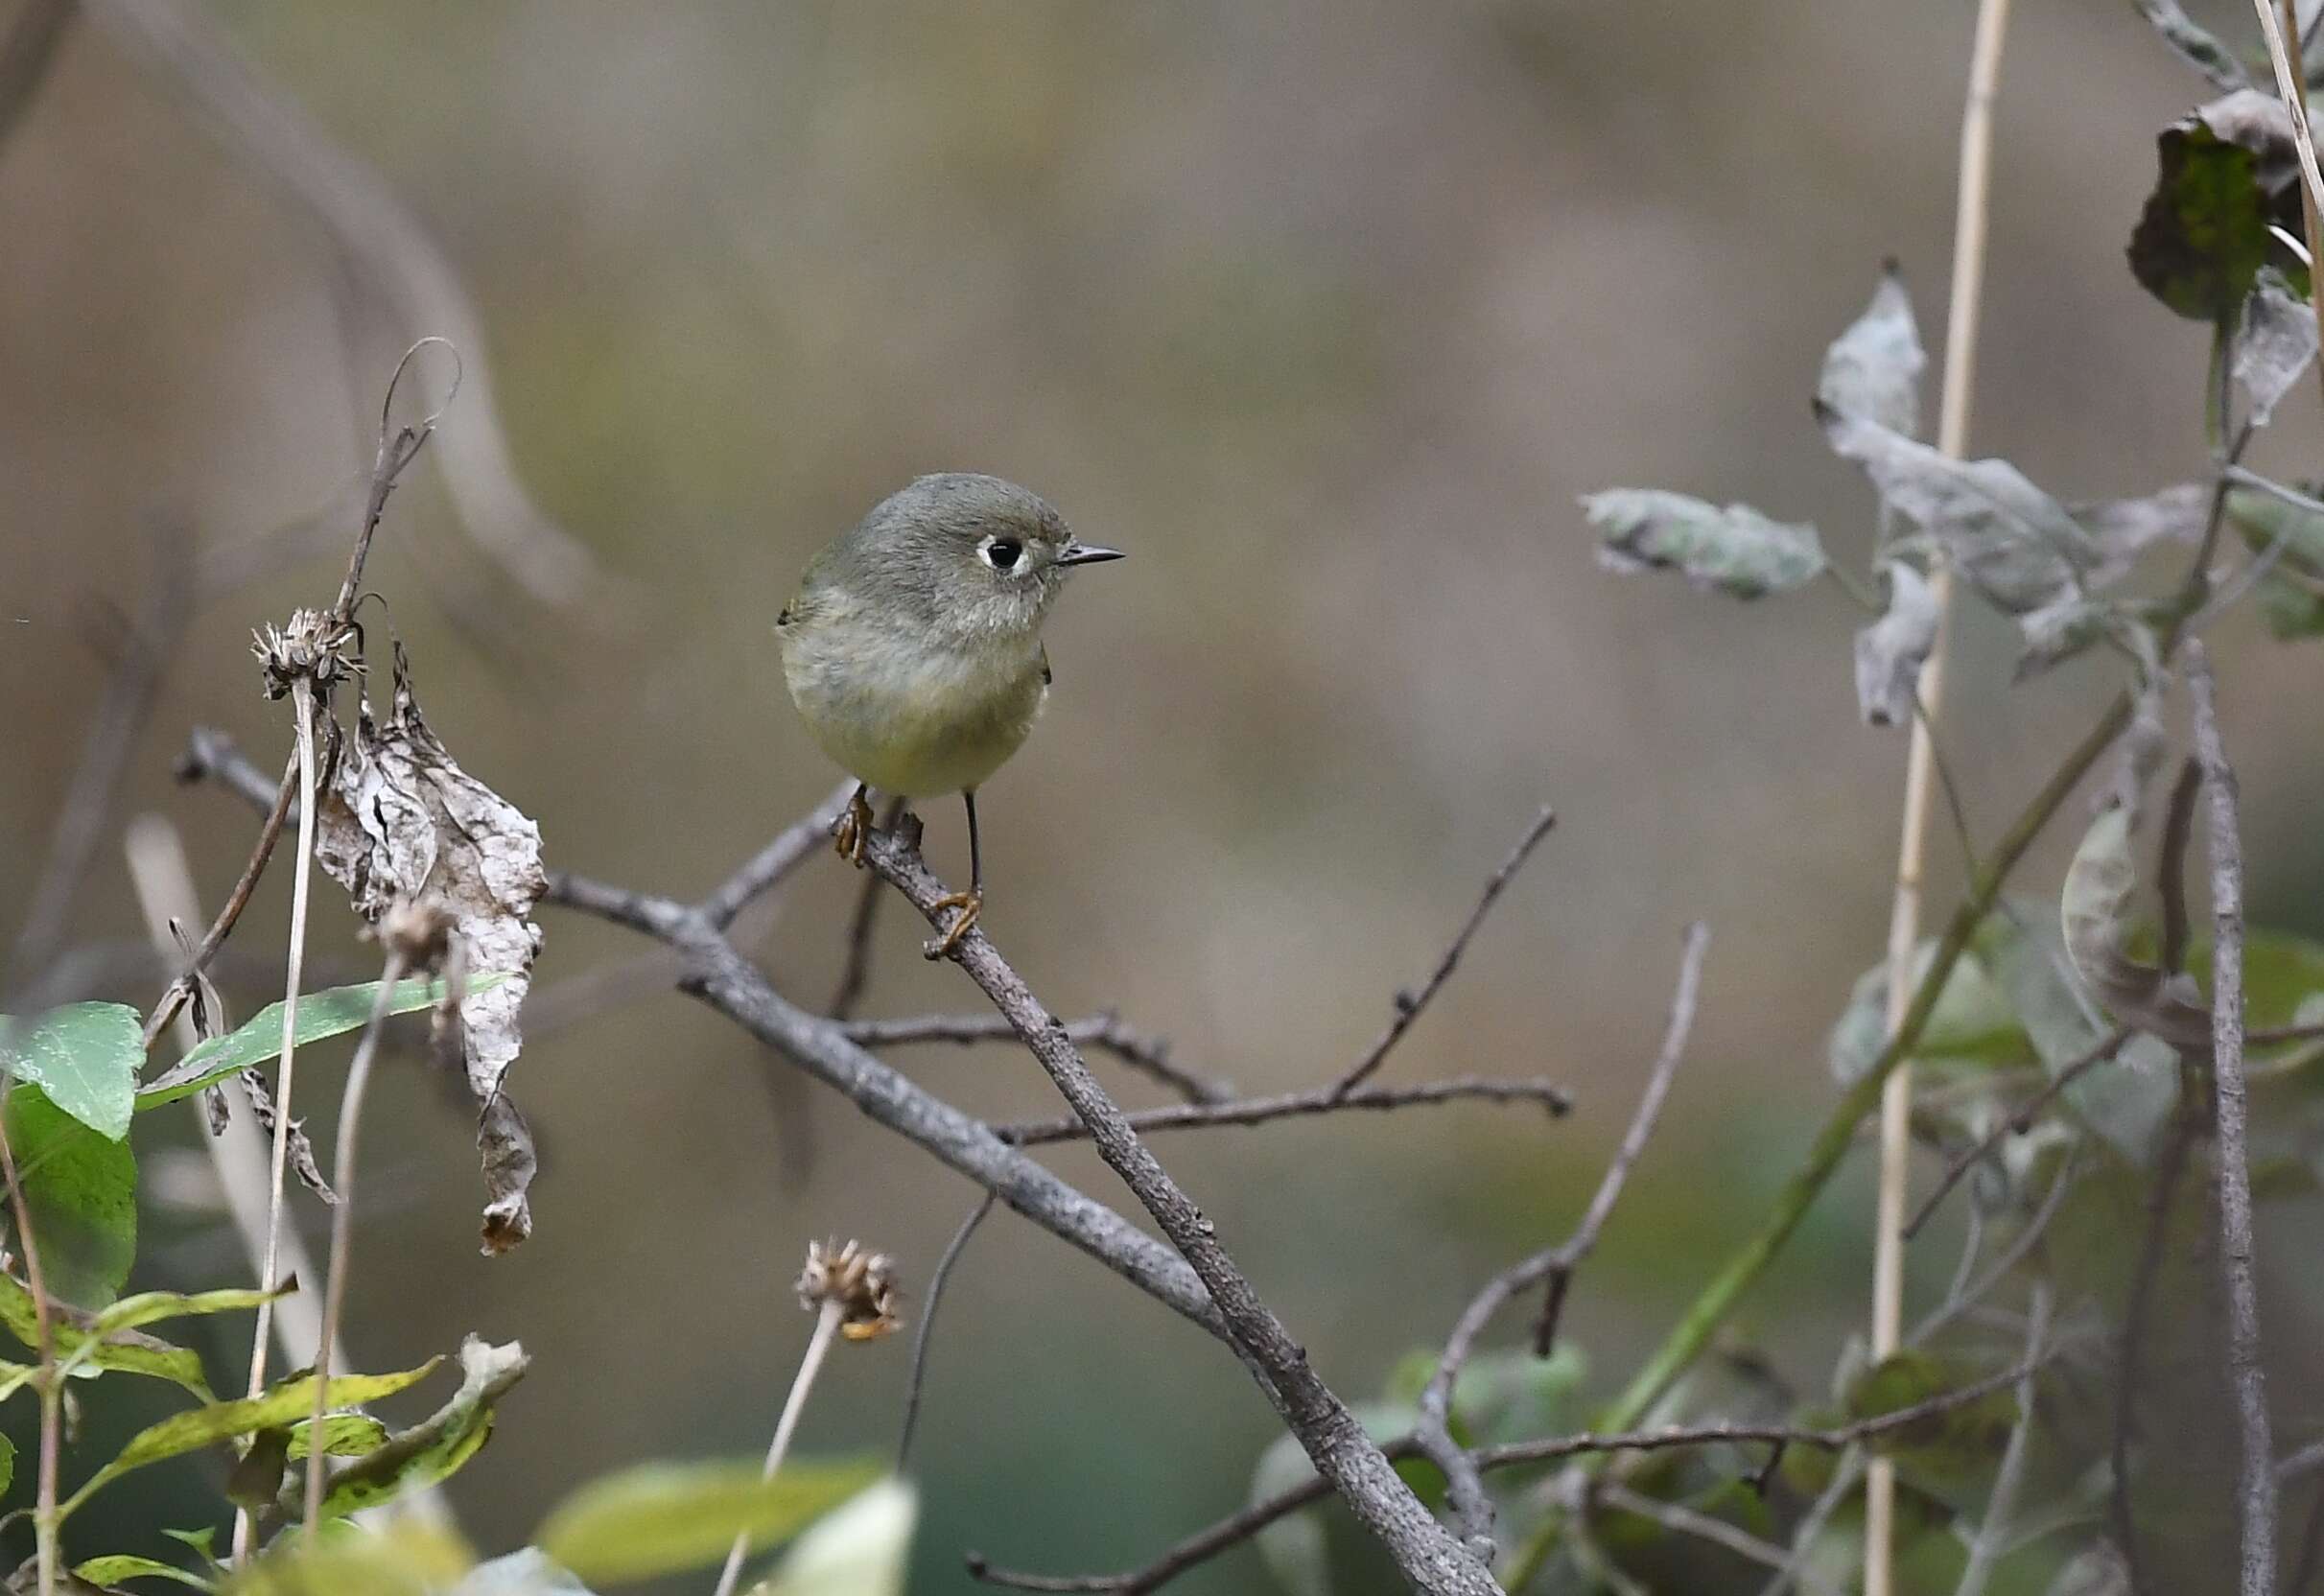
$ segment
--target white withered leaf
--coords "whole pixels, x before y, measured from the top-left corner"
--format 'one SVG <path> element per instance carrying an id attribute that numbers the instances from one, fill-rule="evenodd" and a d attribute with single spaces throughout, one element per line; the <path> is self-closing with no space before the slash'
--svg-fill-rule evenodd
<path id="1" fill-rule="evenodd" d="M 1889 603 L 1881 619 L 1857 633 L 1854 642 L 1855 677 L 1860 708 L 1866 721 L 1874 726 L 1901 725 L 1912 718 L 1920 670 L 1935 644 L 1940 617 L 1934 590 L 1918 570 L 1904 561 L 1889 561 L 1882 565 L 1889 576 Z"/>
<path id="2" fill-rule="evenodd" d="M 1823 362 L 1817 391 L 1819 401 L 1837 412 L 1866 418 L 1907 436 L 1917 436 L 1919 426 L 1918 380 L 1927 363 L 1910 297 L 1895 261 L 1888 262 L 1866 310 L 1830 346 Z"/>
<path id="3" fill-rule="evenodd" d="M 1584 496 L 1581 502 L 1591 525 L 1600 533 L 1599 561 L 1609 569 L 1625 573 L 1652 569 L 1678 569 L 1695 582 L 1746 599 L 1795 588 L 1820 575 L 1826 561 L 1814 527 L 1776 522 L 1746 505 L 1720 506 L 1684 495 L 1656 489 L 1613 489 Z"/>

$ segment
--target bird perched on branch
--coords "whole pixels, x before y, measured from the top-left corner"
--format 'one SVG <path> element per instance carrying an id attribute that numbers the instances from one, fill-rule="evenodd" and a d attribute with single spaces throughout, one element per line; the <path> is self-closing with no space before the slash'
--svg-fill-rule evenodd
<path id="1" fill-rule="evenodd" d="M 974 792 L 1024 741 L 1046 697 L 1051 676 L 1040 627 L 1071 568 L 1121 557 L 1120 552 L 1079 542 L 1054 508 L 1024 487 L 983 474 L 924 476 L 884 501 L 809 561 L 797 594 L 777 619 L 788 692 L 819 745 L 859 783 L 834 832 L 837 850 L 860 868 L 873 821 L 869 789 L 905 800 L 960 792 L 965 800 L 971 854 L 971 886 L 938 902 L 959 912 L 928 956 L 948 954 L 978 918 L 984 898 Z"/>

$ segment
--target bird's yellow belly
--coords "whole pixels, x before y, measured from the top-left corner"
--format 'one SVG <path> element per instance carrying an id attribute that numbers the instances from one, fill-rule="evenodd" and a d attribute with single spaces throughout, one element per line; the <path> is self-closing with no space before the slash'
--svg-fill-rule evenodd
<path id="1" fill-rule="evenodd" d="M 785 636 L 785 664 L 788 690 L 810 731 L 827 754 L 859 780 L 889 794 L 927 798 L 978 786 L 1022 744 L 1042 708 L 1047 691 L 1038 650 L 970 660 L 859 632 L 852 638 L 825 635 Z"/>

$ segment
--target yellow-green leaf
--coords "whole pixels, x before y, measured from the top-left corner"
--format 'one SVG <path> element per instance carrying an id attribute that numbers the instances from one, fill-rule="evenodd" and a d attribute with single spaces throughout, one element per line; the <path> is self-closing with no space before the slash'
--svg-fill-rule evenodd
<path id="1" fill-rule="evenodd" d="M 786 1539 L 833 1507 L 867 1487 L 881 1471 L 870 1464 L 790 1464 L 770 1480 L 762 1480 L 757 1462 L 730 1462 L 643 1465 L 603 1477 L 574 1491 L 548 1516 L 535 1541 L 552 1560 L 590 1584 L 645 1579 L 716 1562 L 739 1536 L 756 1549 Z"/>

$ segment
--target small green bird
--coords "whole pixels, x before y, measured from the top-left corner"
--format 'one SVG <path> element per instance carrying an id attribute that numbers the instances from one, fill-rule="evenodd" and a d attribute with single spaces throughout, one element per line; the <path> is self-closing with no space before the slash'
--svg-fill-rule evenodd
<path id="1" fill-rule="evenodd" d="M 1022 744 L 1045 700 L 1051 676 L 1040 626 L 1072 567 L 1123 557 L 1119 551 L 1080 543 L 1052 505 L 1021 486 L 986 475 L 950 473 L 922 477 L 884 501 L 809 561 L 796 596 L 777 618 L 788 692 L 819 745 L 859 783 L 834 833 L 838 851 L 860 867 L 872 822 L 869 788 L 906 800 L 960 791 L 966 805 L 972 866 L 971 888 L 938 904 L 960 911 L 929 956 L 947 953 L 978 919 L 983 894 L 974 791 Z"/>

